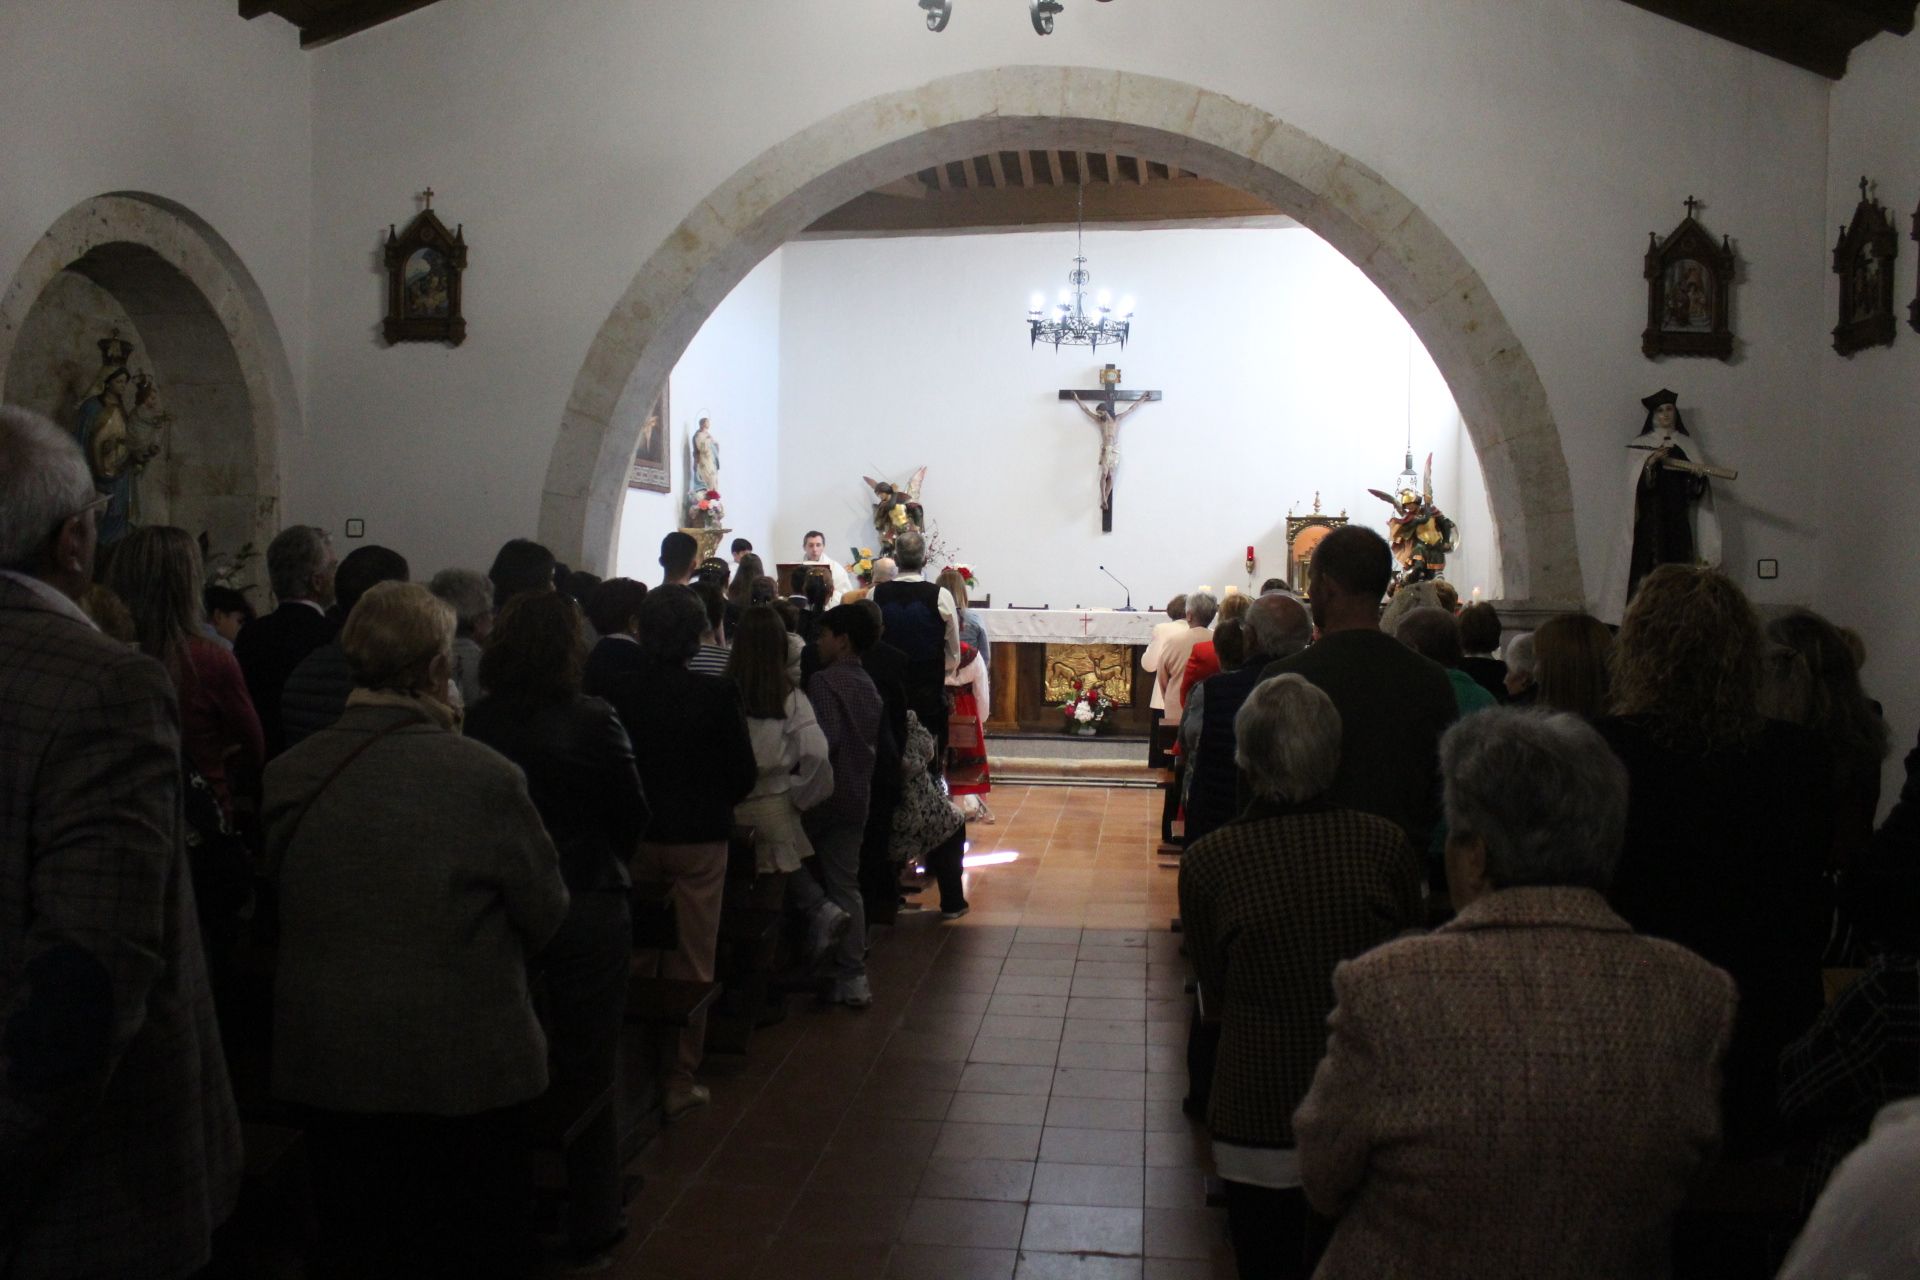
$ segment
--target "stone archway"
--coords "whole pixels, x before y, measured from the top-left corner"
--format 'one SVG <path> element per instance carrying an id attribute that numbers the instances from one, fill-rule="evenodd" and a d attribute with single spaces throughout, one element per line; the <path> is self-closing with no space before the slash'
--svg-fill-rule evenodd
<path id="1" fill-rule="evenodd" d="M 0 388 L 9 402 L 19 399 L 63 418 L 67 405 L 31 402 L 50 394 L 45 370 L 24 367 L 43 352 L 24 350 L 49 324 L 48 309 L 65 297 L 91 296 L 114 317 L 124 315 L 142 349 L 136 360 L 152 369 L 175 420 L 162 472 L 154 478 L 160 515 L 194 533 L 206 531 L 215 549 L 231 554 L 250 542 L 261 553 L 278 526 L 280 434 L 298 422 L 299 409 L 289 361 L 263 294 L 232 248 L 211 226 L 183 206 L 151 194 L 120 191 L 85 200 L 58 219 L 29 252 L 0 299 Z M 250 566 L 249 578 L 264 577 L 264 560 Z"/>
<path id="2" fill-rule="evenodd" d="M 1043 147 L 1149 154 L 1257 195 L 1320 235 L 1359 267 L 1395 305 L 1431 354 L 1460 407 L 1480 461 L 1496 527 L 1507 600 L 1525 608 L 1577 605 L 1585 598 L 1575 540 L 1571 488 L 1560 439 L 1537 371 L 1478 274 L 1437 226 L 1378 173 L 1265 112 L 1204 89 L 1156 77 L 1092 68 L 1013 67 L 965 73 L 861 103 L 813 125 L 763 153 L 704 200 L 649 258 L 597 334 L 572 388 L 543 488 L 540 534 L 562 559 L 604 570 L 617 529 L 619 504 L 643 415 L 705 317 L 761 259 L 823 214 L 873 186 L 936 163 L 989 150 Z"/>

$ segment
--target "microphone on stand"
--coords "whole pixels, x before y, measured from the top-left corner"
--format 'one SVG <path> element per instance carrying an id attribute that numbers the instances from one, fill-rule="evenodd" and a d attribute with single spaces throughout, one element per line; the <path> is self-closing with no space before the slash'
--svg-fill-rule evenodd
<path id="1" fill-rule="evenodd" d="M 1126 602 L 1120 611 L 1135 611 L 1131 604 L 1130 589 L 1116 576 L 1106 569 L 1104 565 L 1097 566 L 1100 571 L 1121 586 L 1126 593 Z"/>

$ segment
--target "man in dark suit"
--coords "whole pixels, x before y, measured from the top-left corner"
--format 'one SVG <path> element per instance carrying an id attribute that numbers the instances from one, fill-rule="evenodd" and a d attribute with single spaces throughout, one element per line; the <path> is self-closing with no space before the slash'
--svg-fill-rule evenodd
<path id="1" fill-rule="evenodd" d="M 243 671 L 253 705 L 260 716 L 270 758 L 287 747 L 281 711 L 282 694 L 289 675 L 310 653 L 334 638 L 338 623 L 326 613 L 334 598 L 334 579 L 337 562 L 327 534 L 319 527 L 299 525 L 282 530 L 269 545 L 267 556 L 269 579 L 278 605 L 274 611 L 247 624 L 235 640 L 234 651 Z"/>
<path id="2" fill-rule="evenodd" d="M 287 677 L 281 694 L 280 719 L 285 745 L 290 748 L 312 734 L 332 725 L 344 712 L 354 681 L 338 635 L 303 658 Z M 410 581 L 410 568 L 405 558 L 390 549 L 375 544 L 357 548 L 341 560 L 335 578 L 336 607 L 333 612 L 342 628 L 361 597 L 374 586 L 387 581 Z"/>
<path id="3" fill-rule="evenodd" d="M 1185 750 L 1191 781 L 1185 803 L 1188 845 L 1231 821 L 1246 805 L 1237 795 L 1241 787 L 1236 757 L 1235 717 L 1248 697 L 1267 676 L 1266 666 L 1303 650 L 1311 636 L 1311 622 L 1304 606 L 1293 596 L 1276 592 L 1256 599 L 1247 614 L 1252 650 L 1239 668 L 1212 676 L 1196 687 L 1183 710 L 1188 718 L 1199 720 L 1198 735 Z"/>
<path id="4" fill-rule="evenodd" d="M 589 696 L 606 698 L 618 677 L 641 667 L 643 660 L 639 639 L 641 606 L 648 592 L 646 584 L 623 576 L 605 580 L 594 588 L 587 601 L 587 617 L 600 638 L 588 656 L 583 669 L 582 691 Z"/>
<path id="5" fill-rule="evenodd" d="M 1385 539 L 1369 528 L 1351 524 L 1334 530 L 1315 548 L 1309 566 L 1309 601 L 1319 640 L 1298 655 L 1266 665 L 1264 674 L 1299 673 L 1326 692 L 1341 715 L 1344 744 L 1340 768 L 1328 802 L 1385 817 L 1401 825 L 1415 849 L 1426 850 L 1439 816 L 1437 754 L 1439 738 L 1457 716 L 1457 705 L 1446 670 L 1385 634 L 1379 628 L 1380 603 L 1392 576 L 1392 554 Z"/>
<path id="6" fill-rule="evenodd" d="M 12 1280 L 114 1275 L 178 1277 L 198 1271 L 209 1259 L 210 1233 L 233 1209 L 241 1173 L 239 1128 L 218 1035 L 188 878 L 181 827 L 182 779 L 175 694 L 162 666 L 101 634 L 74 603 L 91 581 L 101 499 L 74 438 L 36 414 L 0 408 L 0 707 L 0 1002 L 0 1264 Z"/>

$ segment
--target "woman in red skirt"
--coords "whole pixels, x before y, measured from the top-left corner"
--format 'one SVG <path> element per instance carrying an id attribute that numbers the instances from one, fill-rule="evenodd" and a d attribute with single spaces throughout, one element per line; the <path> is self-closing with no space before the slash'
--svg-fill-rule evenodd
<path id="1" fill-rule="evenodd" d="M 993 822 L 984 798 L 992 787 L 983 727 L 991 709 L 988 663 L 971 644 L 962 643 L 958 668 L 946 680 L 953 693 L 953 705 L 949 720 L 947 775 L 949 790 L 970 822 Z"/>

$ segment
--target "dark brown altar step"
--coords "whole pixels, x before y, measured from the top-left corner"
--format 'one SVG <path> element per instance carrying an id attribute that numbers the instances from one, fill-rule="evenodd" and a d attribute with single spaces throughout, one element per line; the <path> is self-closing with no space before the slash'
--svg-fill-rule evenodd
<path id="1" fill-rule="evenodd" d="M 1160 787 L 1168 776 L 1165 770 L 1153 768 L 1141 761 L 1102 759 L 1083 760 L 991 754 L 992 780 L 996 785 L 1064 786 L 1091 786 L 1148 789 Z"/>

